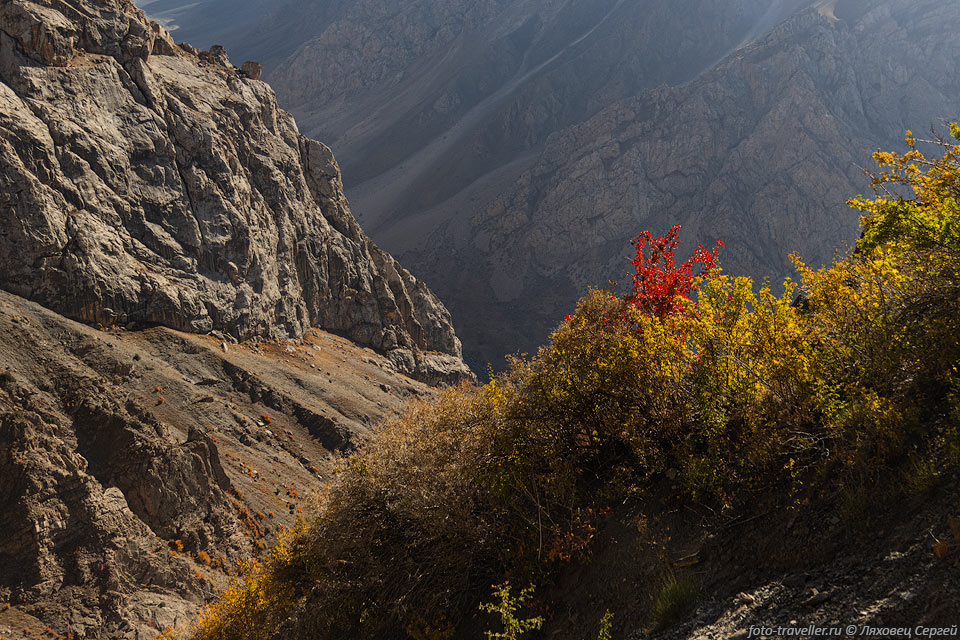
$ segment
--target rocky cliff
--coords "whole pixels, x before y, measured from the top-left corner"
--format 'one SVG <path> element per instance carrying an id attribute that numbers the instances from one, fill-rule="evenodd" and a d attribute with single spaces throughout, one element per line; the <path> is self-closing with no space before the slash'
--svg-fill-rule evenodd
<path id="1" fill-rule="evenodd" d="M 257 80 L 257 65 L 234 69 L 221 47 L 202 52 L 173 42 L 168 33 L 124 0 L 4 0 L 0 13 L 0 287 L 85 322 L 127 326 L 163 325 L 192 332 L 222 331 L 239 339 L 262 336 L 298 338 L 315 325 L 392 355 L 396 366 L 423 379 L 453 381 L 468 376 L 447 311 L 432 293 L 366 237 L 348 209 L 336 160 L 326 146 L 302 136 L 290 115 L 279 109 L 270 87 Z"/>
<path id="2" fill-rule="evenodd" d="M 129 2 L 110 0 L 1 0 L 0 16 L 0 531 L 0 638 L 153 639 L 161 629 L 186 624 L 236 573 L 237 563 L 267 549 L 330 475 L 339 458 L 413 397 L 431 393 L 421 382 L 448 383 L 469 378 L 447 311 L 432 293 L 366 237 L 347 208 L 337 163 L 326 146 L 302 136 L 251 63 L 235 69 L 220 48 L 202 51 L 178 44 Z"/>

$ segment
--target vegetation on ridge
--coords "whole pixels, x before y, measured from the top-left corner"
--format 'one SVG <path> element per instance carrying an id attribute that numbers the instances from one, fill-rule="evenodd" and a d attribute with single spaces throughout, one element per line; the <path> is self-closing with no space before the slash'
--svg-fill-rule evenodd
<path id="1" fill-rule="evenodd" d="M 638 237 L 633 294 L 623 297 L 592 290 L 532 359 L 514 359 L 509 370 L 480 388 L 463 386 L 447 390 L 434 401 L 416 403 L 360 451 L 344 461 L 313 516 L 203 614 L 195 638 L 272 638 L 292 629 L 310 629 L 315 637 L 396 637 L 399 628 L 416 638 L 451 638 L 490 596 L 490 584 L 543 584 L 561 567 L 584 557 L 611 505 L 633 495 L 648 495 L 659 477 L 677 477 L 677 499 L 729 510 L 763 492 L 816 495 L 845 482 L 875 483 L 880 476 L 926 469 L 933 475 L 960 462 L 960 144 L 936 138 L 942 157 L 926 158 L 910 133 L 907 154 L 877 153 L 876 197 L 851 200 L 863 213 L 863 235 L 854 253 L 821 270 L 795 259 L 801 283 L 785 282 L 783 295 L 715 268 L 716 251 L 702 249 L 678 267 L 673 261 L 676 229 L 664 238 Z M 543 613 L 534 607 L 521 617 L 502 586 L 496 593 L 520 635 Z M 683 603 L 657 603 L 664 621 Z M 672 580 L 687 605 L 696 590 Z M 696 262 L 704 266 L 699 278 L 691 275 Z M 960 126 L 950 132 L 960 142 Z"/>

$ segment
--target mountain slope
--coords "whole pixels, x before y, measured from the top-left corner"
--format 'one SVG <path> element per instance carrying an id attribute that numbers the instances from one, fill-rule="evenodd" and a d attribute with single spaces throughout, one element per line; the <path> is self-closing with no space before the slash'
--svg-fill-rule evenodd
<path id="1" fill-rule="evenodd" d="M 791 271 L 784 255 L 797 249 L 820 262 L 855 237 L 855 220 L 842 213 L 845 196 L 865 189 L 856 161 L 879 146 L 894 146 L 907 128 L 922 131 L 953 112 L 960 96 L 951 70 L 959 60 L 954 38 L 960 19 L 957 4 L 943 1 L 693 3 L 546 2 L 469 5 L 418 1 L 399 14 L 391 5 L 358 3 L 269 75 L 280 96 L 310 132 L 321 133 L 338 150 L 354 207 L 366 228 L 440 292 L 454 313 L 474 367 L 501 362 L 503 353 L 534 348 L 586 287 L 621 276 L 632 236 L 643 227 L 660 231 L 676 221 L 685 222 L 687 239 L 708 242 L 721 235 L 740 249 L 722 256 L 729 269 L 777 278 Z M 779 202 L 796 202 L 783 212 Z"/>
<path id="2" fill-rule="evenodd" d="M 604 2 L 440 3 L 428 0 L 410 4 L 360 2 L 321 34 L 306 44 L 269 76 L 283 102 L 297 114 L 306 130 L 324 134 L 337 149 L 355 193 L 364 194 L 375 187 L 367 182 L 380 175 L 382 198 L 390 198 L 390 213 L 437 199 L 431 190 L 454 192 L 492 168 L 541 143 L 552 131 L 582 120 L 616 99 L 665 82 L 675 84 L 691 78 L 733 48 L 751 28 L 762 1 L 726 3 L 690 0 L 681 6 L 656 0 L 644 3 Z M 365 207 L 366 221 L 379 225 L 385 214 L 378 207 Z M 390 169 L 407 175 L 388 176 Z M 405 191 L 428 191 L 414 196 Z"/>
<path id="3" fill-rule="evenodd" d="M 227 583 L 238 561 L 249 559 L 274 541 L 281 526 L 291 526 L 298 511 L 330 476 L 337 451 L 351 450 L 385 417 L 401 411 L 408 398 L 430 393 L 428 388 L 393 371 L 389 360 L 338 337 L 314 331 L 305 345 L 248 342 L 241 345 L 160 327 L 143 331 L 98 331 L 5 292 L 0 292 L 0 504 L 0 525 L 6 533 L 0 543 L 0 601 L 14 606 L 0 608 L 0 636 L 12 639 L 36 637 L 46 629 L 83 638 L 152 638 L 164 627 L 184 624 Z"/>
<path id="4" fill-rule="evenodd" d="M 532 165 L 510 180 L 494 178 L 431 208 L 409 213 L 377 233 L 433 284 L 449 303 L 472 353 L 493 362 L 506 345 L 531 350 L 586 288 L 623 275 L 631 237 L 640 229 L 662 230 L 674 222 L 684 223 L 684 239 L 710 245 L 718 237 L 728 241 L 721 258 L 729 271 L 779 277 L 792 271 L 786 254 L 798 251 L 815 263 L 823 263 L 856 236 L 856 219 L 842 205 L 847 196 L 867 188 L 859 166 L 878 146 L 896 147 L 906 129 L 921 131 L 956 109 L 960 88 L 951 70 L 960 60 L 960 49 L 952 35 L 960 25 L 960 8 L 956 4 L 897 2 L 859 14 L 838 12 L 838 20 L 814 9 L 801 13 L 687 86 L 655 89 L 615 103 L 588 121 L 553 135 Z"/>
<path id="5" fill-rule="evenodd" d="M 444 21 L 427 44 L 372 10 L 360 15 L 361 5 L 302 49 L 270 76 L 281 97 L 311 130 L 322 130 L 342 157 L 354 205 L 367 229 L 435 287 L 453 310 L 474 366 L 501 362 L 504 352 L 533 349 L 586 288 L 622 276 L 631 237 L 643 227 L 659 231 L 679 220 L 688 240 L 709 243 L 721 236 L 734 248 L 721 257 L 729 270 L 779 278 L 792 270 L 785 256 L 795 250 L 821 263 L 855 237 L 855 219 L 843 213 L 844 198 L 865 188 L 857 162 L 879 146 L 894 146 L 907 128 L 921 131 L 954 111 L 960 92 L 951 70 L 960 59 L 953 35 L 960 26 L 960 7 L 945 1 L 867 3 L 843 0 L 816 4 L 780 2 L 606 5 L 576 14 L 577 3 L 513 5 L 471 20 L 469 13 Z M 423 16 L 434 16 L 429 6 L 417 6 Z"/>

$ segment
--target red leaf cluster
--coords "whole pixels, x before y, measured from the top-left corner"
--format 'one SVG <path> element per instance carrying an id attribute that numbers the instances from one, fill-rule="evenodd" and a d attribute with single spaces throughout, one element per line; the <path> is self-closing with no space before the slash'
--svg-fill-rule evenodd
<path id="1" fill-rule="evenodd" d="M 655 237 L 648 231 L 641 232 L 632 243 L 636 250 L 635 256 L 631 262 L 634 268 L 632 293 L 625 300 L 645 314 L 662 318 L 683 308 L 682 299 L 689 299 L 696 288 L 695 279 L 716 269 L 719 250 L 724 241 L 718 240 L 710 252 L 700 245 L 688 259 L 676 265 L 675 253 L 679 245 L 679 223 L 671 227 L 666 236 Z M 697 264 L 701 267 L 694 271 Z"/>

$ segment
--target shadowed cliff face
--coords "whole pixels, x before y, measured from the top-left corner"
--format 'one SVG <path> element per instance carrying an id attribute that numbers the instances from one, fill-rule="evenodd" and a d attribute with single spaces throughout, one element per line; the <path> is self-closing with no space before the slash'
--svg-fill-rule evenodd
<path id="1" fill-rule="evenodd" d="M 727 241 L 722 260 L 727 271 L 777 279 L 792 272 L 786 254 L 796 250 L 817 264 L 855 239 L 857 218 L 845 211 L 844 200 L 868 188 L 860 169 L 878 146 L 896 147 L 907 129 L 926 132 L 933 121 L 954 116 L 960 92 L 953 70 L 960 58 L 954 35 L 960 27 L 960 5 L 947 1 L 707 2 L 599 2 L 441 3 L 423 0 L 400 9 L 391 3 L 358 3 L 268 77 L 306 129 L 330 141 L 342 162 L 352 203 L 366 229 L 427 281 L 450 306 L 474 367 L 501 362 L 504 353 L 535 348 L 589 286 L 625 277 L 629 240 L 642 228 L 658 233 L 681 221 L 687 242 Z"/>
<path id="2" fill-rule="evenodd" d="M 301 136 L 291 116 L 278 108 L 271 89 L 231 67 L 222 49 L 202 52 L 174 44 L 167 33 L 128 2 L 34 2 L 15 0 L 0 6 L 0 209 L 0 286 L 79 320 L 106 325 L 160 324 L 197 333 L 220 329 L 238 338 L 260 335 L 299 338 L 310 326 L 319 326 L 396 356 L 416 376 L 454 380 L 467 375 L 447 311 L 433 294 L 365 236 L 348 209 L 336 161 L 327 146 Z"/>

